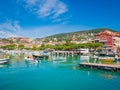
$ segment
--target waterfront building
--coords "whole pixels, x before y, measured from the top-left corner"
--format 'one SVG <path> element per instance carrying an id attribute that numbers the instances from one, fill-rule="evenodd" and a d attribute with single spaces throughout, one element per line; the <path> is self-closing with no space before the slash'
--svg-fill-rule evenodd
<path id="1" fill-rule="evenodd" d="M 118 49 L 116 48 L 120 46 L 120 33 L 116 32 L 108 31 L 110 30 L 106 30 L 104 31 L 99 33 L 95 35 L 94 40 L 94 42 L 99 42 L 103 44 L 103 48 L 106 50 L 111 51 L 115 51 Z"/>

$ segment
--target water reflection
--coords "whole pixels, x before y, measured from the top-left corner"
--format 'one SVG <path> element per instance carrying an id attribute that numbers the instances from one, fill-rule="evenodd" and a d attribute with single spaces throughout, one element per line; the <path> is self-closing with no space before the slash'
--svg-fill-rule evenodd
<path id="1" fill-rule="evenodd" d="M 0 70 L 2 68 L 9 68 L 11 66 L 8 64 L 1 64 L 0 66 Z"/>
<path id="2" fill-rule="evenodd" d="M 94 76 L 92 75 L 99 77 L 101 77 L 105 79 L 110 80 L 117 78 L 120 78 L 120 73 L 118 72 L 106 71 L 97 69 L 83 68 L 79 68 L 80 71 L 89 76 Z"/>
<path id="3" fill-rule="evenodd" d="M 48 68 L 48 66 L 49 64 L 49 67 L 59 69 L 66 70 L 70 70 L 80 73 L 78 72 L 82 72 L 83 75 L 84 73 L 88 75 L 89 76 L 93 75 L 93 74 L 106 79 L 112 79 L 116 77 L 119 77 L 120 75 L 119 73 L 114 72 L 106 71 L 91 69 L 80 68 L 79 65 L 80 62 L 95 62 L 95 59 L 91 57 L 93 56 L 86 56 L 82 55 L 84 56 L 80 55 L 82 56 L 77 55 L 71 56 L 73 55 L 69 56 L 58 56 L 62 58 L 66 57 L 65 58 L 65 60 L 52 60 L 52 57 L 56 57 L 54 56 L 50 56 L 50 58 L 46 60 L 42 60 L 37 63 L 32 62 L 28 62 L 24 60 L 24 55 L 20 56 L 11 56 L 10 62 L 9 64 L 1 65 L 0 64 L 0 68 L 20 68 L 22 67 L 30 69 L 33 68 L 37 68 L 41 69 L 42 67 L 47 68 Z"/>
<path id="4" fill-rule="evenodd" d="M 25 61 L 26 68 L 27 67 L 39 67 L 39 61 L 38 63 L 30 62 Z"/>
<path id="5" fill-rule="evenodd" d="M 70 56 L 60 55 L 62 56 L 51 55 L 51 57 L 50 55 L 48 59 L 44 59 L 40 61 L 44 62 L 42 61 L 47 62 L 57 63 L 55 64 L 59 63 L 74 64 L 78 65 L 78 64 L 83 62 L 98 63 L 107 63 L 109 62 L 99 60 L 94 57 L 95 56 L 89 55 L 80 55 L 82 56 L 78 55 L 73 55 L 75 56 L 69 55 Z M 24 58 L 24 55 L 16 55 L 14 56 L 10 56 L 10 60 L 11 58 L 10 63 L 11 65 L 16 67 L 23 66 L 26 64 Z M 31 64 L 32 62 L 28 63 L 27 64 Z M 120 64 L 120 62 L 116 63 L 119 64 Z M 102 57 L 97 57 L 100 58 Z"/>

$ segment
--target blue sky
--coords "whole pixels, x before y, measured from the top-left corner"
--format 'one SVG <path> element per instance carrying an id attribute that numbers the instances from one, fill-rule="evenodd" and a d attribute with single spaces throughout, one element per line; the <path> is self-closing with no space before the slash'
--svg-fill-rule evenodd
<path id="1" fill-rule="evenodd" d="M 119 3 L 120 5 L 120 0 L 0 0 L 0 37 L 22 36 L 33 38 L 36 38 L 43 37 L 59 33 L 70 32 L 84 30 L 92 29 L 97 28 L 109 28 L 114 29 L 119 31 L 120 29 L 120 8 Z"/>

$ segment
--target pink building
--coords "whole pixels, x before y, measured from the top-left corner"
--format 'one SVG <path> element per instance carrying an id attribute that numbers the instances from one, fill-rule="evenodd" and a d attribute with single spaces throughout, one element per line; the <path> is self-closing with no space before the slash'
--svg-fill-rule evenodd
<path id="1" fill-rule="evenodd" d="M 116 36 L 119 40 L 120 38 L 120 33 L 114 32 L 108 31 L 110 30 L 106 30 L 102 32 L 100 32 L 100 33 L 95 35 L 95 37 L 94 41 L 97 42 L 103 43 L 104 50 L 105 49 L 106 49 L 110 51 L 118 50 L 117 49 L 118 45 L 120 45 L 120 42 L 117 42 L 116 44 Z"/>

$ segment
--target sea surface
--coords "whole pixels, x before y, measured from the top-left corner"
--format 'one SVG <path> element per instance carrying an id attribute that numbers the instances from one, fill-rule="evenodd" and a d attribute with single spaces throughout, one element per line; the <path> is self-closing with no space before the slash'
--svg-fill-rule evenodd
<path id="1" fill-rule="evenodd" d="M 90 59 L 81 57 L 82 56 L 61 56 L 66 59 L 64 60 L 58 60 L 54 61 L 51 59 L 46 60 L 42 60 L 38 63 L 31 62 L 24 60 L 24 56 L 21 55 L 21 56 L 16 55 L 11 57 L 9 64 L 5 65 L 0 65 L 0 90 L 120 90 L 120 73 L 118 72 L 114 72 L 101 70 L 85 68 L 80 68 L 78 63 L 90 61 Z"/>

